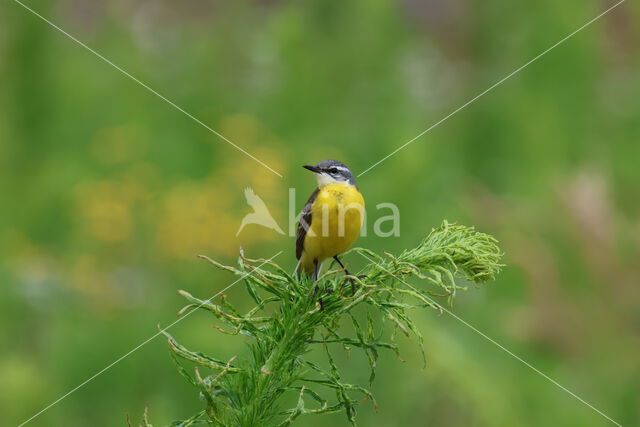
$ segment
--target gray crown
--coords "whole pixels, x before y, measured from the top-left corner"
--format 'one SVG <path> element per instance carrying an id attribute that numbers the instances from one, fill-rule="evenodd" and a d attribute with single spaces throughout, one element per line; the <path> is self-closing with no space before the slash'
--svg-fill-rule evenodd
<path id="1" fill-rule="evenodd" d="M 339 181 L 345 181 L 351 184 L 351 185 L 355 185 L 355 179 L 352 173 L 347 166 L 343 163 L 339 161 L 335 160 L 325 160 L 312 167 L 306 166 L 304 167 L 318 173 L 325 173 L 329 175 L 333 178 Z"/>

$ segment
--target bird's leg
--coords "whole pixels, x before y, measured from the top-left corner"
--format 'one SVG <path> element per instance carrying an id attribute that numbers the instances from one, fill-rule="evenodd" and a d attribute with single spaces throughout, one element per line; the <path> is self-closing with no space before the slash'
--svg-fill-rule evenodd
<path id="1" fill-rule="evenodd" d="M 318 280 L 319 273 L 319 269 L 318 262 L 317 258 L 315 258 L 313 264 L 314 262 L 314 267 L 313 280 L 316 281 Z"/>
<path id="2" fill-rule="evenodd" d="M 338 257 L 336 254 L 334 257 L 333 257 L 336 262 L 342 267 L 345 272 L 346 275 L 350 275 L 349 271 L 348 271 L 344 265 Z"/>
<path id="3" fill-rule="evenodd" d="M 341 289 L 341 295 L 342 293 L 345 285 L 348 280 L 351 284 L 352 296 L 355 295 L 356 289 L 356 285 L 355 281 L 351 278 L 347 278 L 343 283 Z M 344 265 L 338 257 L 336 254 L 333 258 L 344 270 L 345 274 L 350 276 L 351 274 Z M 367 276 L 358 276 L 358 278 L 362 278 Z"/>

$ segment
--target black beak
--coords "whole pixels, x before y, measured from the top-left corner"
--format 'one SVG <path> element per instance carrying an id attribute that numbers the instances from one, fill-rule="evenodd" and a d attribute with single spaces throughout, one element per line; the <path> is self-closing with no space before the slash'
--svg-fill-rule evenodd
<path id="1" fill-rule="evenodd" d="M 320 169 L 316 166 L 307 165 L 303 165 L 303 168 L 307 169 L 315 173 L 319 173 L 320 171 Z"/>

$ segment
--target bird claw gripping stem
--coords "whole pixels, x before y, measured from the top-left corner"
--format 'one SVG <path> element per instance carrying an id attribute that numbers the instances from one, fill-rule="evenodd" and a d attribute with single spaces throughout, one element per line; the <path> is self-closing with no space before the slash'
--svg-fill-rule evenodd
<path id="1" fill-rule="evenodd" d="M 324 305 L 322 297 L 322 294 L 331 294 L 334 290 L 330 288 L 321 289 L 317 283 L 313 289 L 311 296 L 312 300 L 314 300 L 320 295 L 318 299 L 318 303 L 320 304 L 320 310 L 324 309 Z M 351 284 L 351 297 L 355 296 L 356 290 L 356 280 L 352 277 L 346 277 L 343 281 L 340 287 L 340 297 L 344 297 L 344 290 L 348 282 Z M 359 275 L 355 277 L 359 280 L 365 279 L 368 275 Z"/>
<path id="2" fill-rule="evenodd" d="M 343 282 L 340 289 L 340 295 L 344 297 L 344 287 L 345 289 L 347 283 L 351 283 L 351 296 L 354 296 L 356 292 L 356 281 L 351 277 L 347 277 Z M 364 279 L 368 276 L 366 275 L 359 275 L 354 277 L 360 280 Z"/>

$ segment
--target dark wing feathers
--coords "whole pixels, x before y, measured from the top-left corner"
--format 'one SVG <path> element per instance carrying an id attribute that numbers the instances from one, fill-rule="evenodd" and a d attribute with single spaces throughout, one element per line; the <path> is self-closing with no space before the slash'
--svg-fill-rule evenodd
<path id="1" fill-rule="evenodd" d="M 300 259 L 303 249 L 304 242 L 307 232 L 307 231 L 311 224 L 312 219 L 312 215 L 311 208 L 319 193 L 319 189 L 316 189 L 310 196 L 305 205 L 303 209 L 297 229 L 296 234 L 296 259 Z"/>

